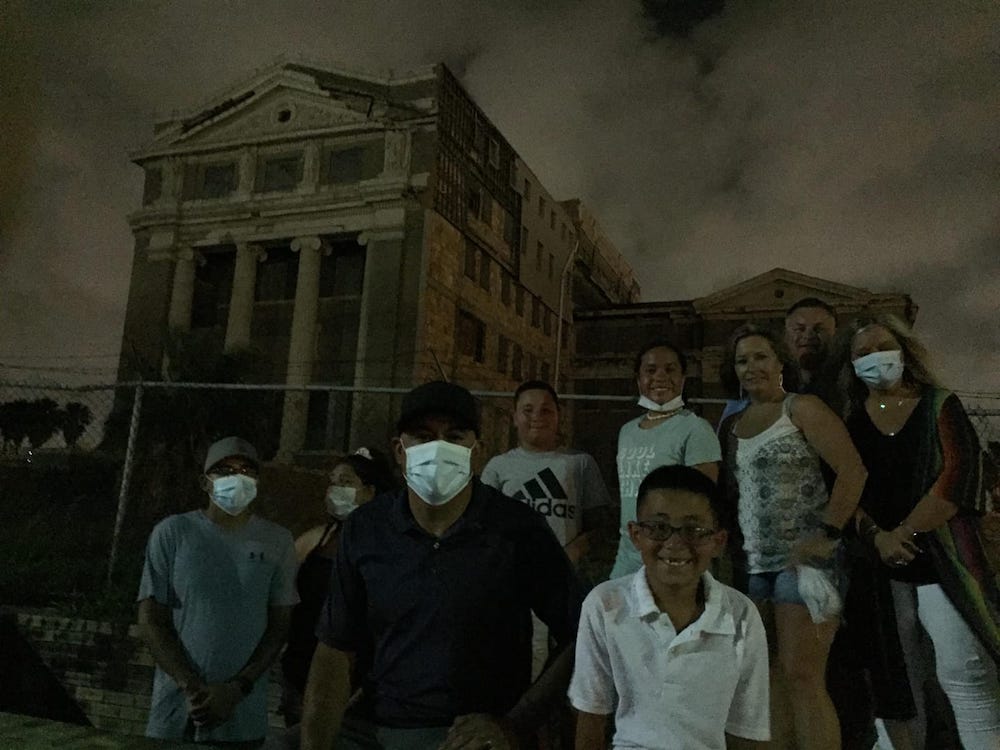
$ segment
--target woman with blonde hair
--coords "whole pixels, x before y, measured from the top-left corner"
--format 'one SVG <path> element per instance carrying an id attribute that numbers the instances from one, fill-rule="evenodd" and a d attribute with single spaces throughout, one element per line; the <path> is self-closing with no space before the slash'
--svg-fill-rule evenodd
<path id="1" fill-rule="evenodd" d="M 843 334 L 840 383 L 848 429 L 869 472 L 855 521 L 858 534 L 871 551 L 870 587 L 863 610 L 868 619 L 866 647 L 882 743 L 895 748 L 924 748 L 926 725 L 922 685 L 935 674 L 951 704 L 961 741 L 967 750 L 1000 748 L 1000 685 L 996 674 L 1000 656 L 1000 595 L 995 574 L 984 551 L 979 525 L 985 500 L 981 472 L 981 452 L 977 436 L 958 398 L 939 384 L 928 364 L 927 352 L 904 323 L 891 315 L 856 322 Z"/>
<path id="2" fill-rule="evenodd" d="M 774 610 L 777 659 L 787 680 L 797 746 L 802 750 L 840 750 L 840 725 L 826 686 L 825 673 L 830 647 L 838 627 L 844 572 L 837 553 L 843 527 L 852 520 L 865 479 L 865 469 L 840 419 L 815 395 L 787 393 L 784 386 L 795 370 L 782 339 L 774 331 L 747 324 L 732 334 L 722 367 L 736 376 L 750 404 L 723 422 L 720 430 L 724 440 L 724 486 L 729 490 L 731 506 L 737 506 L 749 579 L 748 594 L 763 611 Z M 836 475 L 829 492 L 820 465 L 824 461 Z"/>

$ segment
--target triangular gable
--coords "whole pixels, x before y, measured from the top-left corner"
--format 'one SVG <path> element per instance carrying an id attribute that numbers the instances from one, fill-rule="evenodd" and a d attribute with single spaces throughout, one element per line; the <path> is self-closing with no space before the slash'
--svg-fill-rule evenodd
<path id="1" fill-rule="evenodd" d="M 870 299 L 873 295 L 871 291 L 846 285 L 780 268 L 775 269 L 693 301 L 696 311 L 702 315 L 714 312 L 723 312 L 786 309 L 800 299 L 807 297 L 816 297 L 835 307 L 839 305 L 855 306 Z"/>
<path id="2" fill-rule="evenodd" d="M 369 122 L 368 114 L 319 86 L 311 76 L 284 68 L 279 68 L 223 94 L 194 113 L 163 128 L 143 151 L 220 145 L 250 141 L 259 142 L 270 137 L 279 138 L 365 124 Z"/>

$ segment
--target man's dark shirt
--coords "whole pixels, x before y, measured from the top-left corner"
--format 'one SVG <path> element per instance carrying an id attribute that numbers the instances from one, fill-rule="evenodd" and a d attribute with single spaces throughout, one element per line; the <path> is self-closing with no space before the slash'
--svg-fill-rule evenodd
<path id="1" fill-rule="evenodd" d="M 531 609 L 545 622 L 560 647 L 575 639 L 581 601 L 580 591 L 572 566 L 541 514 L 474 479 L 472 496 L 464 515 L 439 539 L 419 528 L 409 508 L 406 491 L 380 496 L 352 513 L 343 527 L 326 605 L 317 626 L 317 637 L 332 648 L 366 655 L 362 681 L 366 696 L 362 711 L 379 724 L 396 727 L 449 726 L 456 716 L 471 713 L 507 714 L 531 683 Z"/>

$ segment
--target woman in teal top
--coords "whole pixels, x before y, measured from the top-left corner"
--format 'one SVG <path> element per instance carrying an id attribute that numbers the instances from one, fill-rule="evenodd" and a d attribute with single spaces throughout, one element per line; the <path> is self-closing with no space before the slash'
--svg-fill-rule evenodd
<path id="1" fill-rule="evenodd" d="M 719 442 L 713 429 L 708 422 L 684 408 L 683 391 L 686 361 L 682 352 L 666 339 L 656 339 L 640 350 L 635 361 L 635 371 L 639 397 L 638 403 L 645 413 L 623 425 L 619 433 L 617 461 L 621 506 L 620 539 L 611 579 L 632 573 L 641 568 L 641 560 L 628 535 L 628 522 L 636 520 L 636 500 L 639 484 L 650 471 L 662 465 L 685 465 L 698 469 L 716 482 L 721 454 Z"/>

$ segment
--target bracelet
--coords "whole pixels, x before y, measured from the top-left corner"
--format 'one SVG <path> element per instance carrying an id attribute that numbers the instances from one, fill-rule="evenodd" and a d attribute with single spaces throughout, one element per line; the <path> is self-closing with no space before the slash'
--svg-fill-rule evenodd
<path id="1" fill-rule="evenodd" d="M 238 675 L 231 681 L 235 682 L 238 686 L 242 695 L 247 697 L 254 690 L 255 681 L 254 681 L 245 676 Z"/>
<path id="2" fill-rule="evenodd" d="M 876 535 L 883 530 L 874 522 L 874 521 L 867 517 L 866 517 L 861 520 L 861 526 L 859 529 L 859 534 L 862 539 L 863 540 L 874 546 L 874 540 Z"/>
<path id="3" fill-rule="evenodd" d="M 902 528 L 908 532 L 911 538 L 915 538 L 917 536 L 917 532 L 913 528 L 913 527 L 908 524 L 904 522 L 899 524 L 898 528 Z"/>

